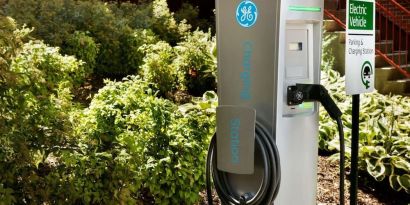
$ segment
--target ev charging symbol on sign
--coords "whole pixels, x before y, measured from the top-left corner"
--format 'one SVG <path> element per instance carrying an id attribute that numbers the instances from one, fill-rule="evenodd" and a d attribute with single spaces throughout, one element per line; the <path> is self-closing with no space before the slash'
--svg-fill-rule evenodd
<path id="1" fill-rule="evenodd" d="M 368 89 L 370 88 L 370 81 L 368 81 L 372 78 L 373 72 L 372 64 L 368 61 L 367 61 L 363 64 L 361 72 L 361 77 L 363 85 Z"/>
<path id="2" fill-rule="evenodd" d="M 256 4 L 249 0 L 244 0 L 246 1 L 242 1 L 238 6 L 236 12 L 236 18 L 238 23 L 243 27 L 247 28 L 251 27 L 256 23 L 258 16 L 258 9 L 256 5 Z"/>

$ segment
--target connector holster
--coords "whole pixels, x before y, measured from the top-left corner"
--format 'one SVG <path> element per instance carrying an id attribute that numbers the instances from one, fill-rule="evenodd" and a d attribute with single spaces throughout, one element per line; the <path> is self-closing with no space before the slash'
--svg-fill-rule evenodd
<path id="1" fill-rule="evenodd" d="M 322 85 L 316 84 L 297 84 L 294 86 L 288 86 L 287 104 L 290 106 L 297 105 L 306 102 L 317 101 L 321 103 L 329 114 L 332 119 L 336 119 L 340 117 L 342 113 L 326 90 Z"/>

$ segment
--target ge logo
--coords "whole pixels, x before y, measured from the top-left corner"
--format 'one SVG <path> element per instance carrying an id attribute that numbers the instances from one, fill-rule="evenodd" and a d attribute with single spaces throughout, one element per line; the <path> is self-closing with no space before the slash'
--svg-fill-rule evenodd
<path id="1" fill-rule="evenodd" d="M 243 27 L 248 28 L 252 26 L 256 23 L 258 15 L 258 10 L 256 5 L 252 1 L 246 0 L 244 1 L 242 1 L 238 6 L 236 12 L 236 18 L 238 23 Z"/>

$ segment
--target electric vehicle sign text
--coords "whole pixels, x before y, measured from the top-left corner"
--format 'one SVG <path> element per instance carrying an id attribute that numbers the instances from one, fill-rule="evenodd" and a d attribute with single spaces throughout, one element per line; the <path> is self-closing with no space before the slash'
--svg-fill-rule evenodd
<path id="1" fill-rule="evenodd" d="M 348 41 L 348 51 L 349 55 L 361 56 L 363 55 L 372 54 L 376 51 L 373 48 L 364 46 L 364 41 L 366 40 L 357 38 L 356 39 L 352 38 L 351 37 Z"/>
<path id="2" fill-rule="evenodd" d="M 245 41 L 243 44 L 243 55 L 242 64 L 243 70 L 240 75 L 240 76 L 242 83 L 242 87 L 240 95 L 241 100 L 251 100 L 252 96 L 251 95 L 251 86 L 252 82 L 251 77 L 251 72 L 252 68 L 251 61 L 253 50 L 253 43 L 250 41 Z"/>
<path id="3" fill-rule="evenodd" d="M 256 23 L 258 16 L 258 10 L 256 4 L 251 1 L 247 0 L 243 1 L 238 5 L 236 12 L 236 18 L 238 23 L 243 27 L 248 28 L 252 26 Z"/>
<path id="4" fill-rule="evenodd" d="M 238 164 L 240 161 L 239 153 L 240 137 L 239 135 L 240 131 L 240 119 L 236 118 L 230 121 L 230 134 L 231 158 L 231 162 L 234 164 Z"/>
<path id="5" fill-rule="evenodd" d="M 349 29 L 369 30 L 373 30 L 373 11 L 374 7 L 372 2 L 358 1 L 350 1 L 348 9 L 349 15 Z"/>

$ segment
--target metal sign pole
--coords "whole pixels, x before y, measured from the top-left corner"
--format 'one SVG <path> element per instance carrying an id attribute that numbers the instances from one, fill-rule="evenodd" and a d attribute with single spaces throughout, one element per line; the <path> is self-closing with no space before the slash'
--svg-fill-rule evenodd
<path id="1" fill-rule="evenodd" d="M 358 162 L 359 140 L 359 123 L 360 101 L 360 94 L 357 94 L 352 96 L 352 130 L 351 151 L 351 170 L 350 183 L 351 181 L 350 190 L 350 205 L 357 205 L 357 201 L 358 179 Z"/>

